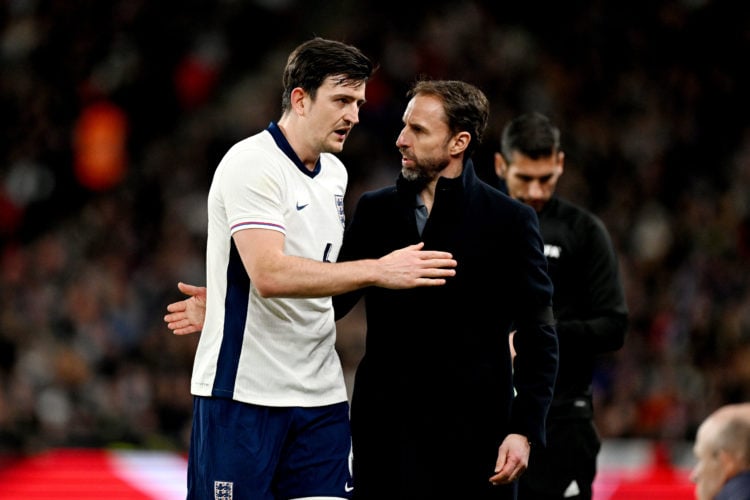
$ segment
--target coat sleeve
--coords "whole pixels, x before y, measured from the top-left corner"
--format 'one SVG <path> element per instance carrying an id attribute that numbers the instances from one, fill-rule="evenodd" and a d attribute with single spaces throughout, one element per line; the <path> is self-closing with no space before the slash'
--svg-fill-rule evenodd
<path id="1" fill-rule="evenodd" d="M 518 289 L 516 309 L 514 344 L 516 352 L 513 375 L 516 394 L 512 409 L 511 422 L 511 432 L 526 435 L 533 445 L 546 445 L 545 421 L 552 400 L 558 365 L 558 344 L 552 309 L 553 286 L 547 271 L 547 262 L 543 252 L 543 245 L 537 217 L 531 208 L 524 206 L 519 209 L 519 222 L 512 238 L 518 248 L 514 256 L 518 263 Z"/>
<path id="2" fill-rule="evenodd" d="M 557 318 L 557 329 L 559 337 L 574 346 L 583 346 L 595 353 L 600 353 L 617 350 L 623 346 L 628 324 L 628 312 L 622 282 L 620 277 L 618 260 L 608 233 L 603 223 L 595 217 L 590 217 L 575 230 L 575 237 L 580 243 L 580 250 L 584 255 L 576 261 L 580 263 L 580 268 L 576 273 L 576 278 L 581 280 L 579 288 L 583 297 L 583 309 L 569 318 L 566 313 Z"/>
<path id="3" fill-rule="evenodd" d="M 367 226 L 364 221 L 367 217 L 367 193 L 357 202 L 351 219 L 348 224 L 344 233 L 344 237 L 341 249 L 337 261 L 342 262 L 368 258 L 366 253 L 367 245 L 366 241 L 367 233 L 362 228 Z M 358 289 L 344 294 L 333 296 L 333 303 L 336 321 L 347 315 L 364 294 L 364 289 Z"/>

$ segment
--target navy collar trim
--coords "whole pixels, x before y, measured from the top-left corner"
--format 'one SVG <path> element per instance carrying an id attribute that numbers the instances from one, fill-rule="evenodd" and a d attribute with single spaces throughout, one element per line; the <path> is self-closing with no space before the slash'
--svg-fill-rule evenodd
<path id="1" fill-rule="evenodd" d="M 310 177 L 313 178 L 320 173 L 321 169 L 320 156 L 317 161 L 313 171 L 308 170 L 306 166 L 304 165 L 283 134 L 277 123 L 272 121 L 268 125 L 267 129 L 272 136 L 277 145 L 293 162 L 301 172 Z"/>

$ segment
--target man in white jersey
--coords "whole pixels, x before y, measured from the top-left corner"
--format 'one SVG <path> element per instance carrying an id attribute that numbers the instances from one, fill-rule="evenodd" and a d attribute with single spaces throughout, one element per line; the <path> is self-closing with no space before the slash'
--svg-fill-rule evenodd
<path id="1" fill-rule="evenodd" d="M 191 387 L 195 402 L 188 468 L 188 499 L 245 499 L 262 500 L 351 498 L 350 439 L 347 395 L 340 361 L 335 350 L 335 325 L 331 296 L 370 285 L 396 289 L 443 285 L 457 264 L 447 252 L 421 251 L 422 244 L 402 248 L 380 258 L 336 264 L 345 225 L 343 203 L 348 174 L 335 154 L 342 151 L 346 137 L 359 120 L 359 108 L 364 104 L 366 82 L 375 69 L 371 61 L 353 46 L 316 37 L 298 46 L 290 55 L 283 76 L 282 117 L 264 130 L 231 146 L 216 169 L 208 198 L 207 279 L 206 316 L 194 363 Z"/>

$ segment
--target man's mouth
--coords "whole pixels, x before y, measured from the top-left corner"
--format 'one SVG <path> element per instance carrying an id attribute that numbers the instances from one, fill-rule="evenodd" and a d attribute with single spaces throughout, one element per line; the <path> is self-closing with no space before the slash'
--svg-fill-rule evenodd
<path id="1" fill-rule="evenodd" d="M 343 129 L 338 129 L 333 132 L 339 135 L 342 140 L 346 138 L 350 130 L 349 128 L 341 128 Z"/>

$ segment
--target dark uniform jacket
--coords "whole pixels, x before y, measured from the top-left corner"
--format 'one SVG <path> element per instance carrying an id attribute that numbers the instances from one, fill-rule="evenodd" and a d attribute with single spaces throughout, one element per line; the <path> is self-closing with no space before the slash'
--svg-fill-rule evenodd
<path id="1" fill-rule="evenodd" d="M 427 249 L 450 251 L 458 263 L 456 274 L 445 286 L 395 290 L 373 287 L 333 298 L 338 318 L 364 293 L 367 325 L 365 354 L 356 373 L 352 399 L 355 499 L 512 498 L 511 488 L 490 487 L 499 445 L 509 432 L 526 435 L 536 447 L 545 441 L 545 420 L 552 395 L 557 366 L 557 342 L 551 310 L 553 289 L 547 270 L 535 211 L 478 179 L 470 160 L 459 179 L 439 178 L 432 210 L 420 238 L 415 215 L 418 189 L 400 176 L 396 185 L 362 195 L 345 234 L 339 260 L 378 258 L 392 251 L 423 240 Z M 508 333 L 517 329 L 515 371 L 511 364 Z"/>
<path id="2" fill-rule="evenodd" d="M 600 219 L 585 209 L 553 196 L 538 215 L 550 276 L 554 285 L 553 302 L 559 346 L 559 365 L 554 397 L 547 421 L 548 447 L 531 456 L 529 468 L 522 478 L 519 500 L 546 498 L 561 498 L 572 488 L 581 492 L 579 499 L 591 498 L 596 469 L 596 460 L 601 444 L 593 419 L 592 378 L 597 355 L 619 349 L 623 344 L 628 324 L 625 297 L 619 274 L 618 260 L 607 231 Z"/>
<path id="3" fill-rule="evenodd" d="M 575 400 L 581 398 L 591 403 L 593 370 L 596 355 L 617 350 L 623 345 L 627 327 L 627 308 L 618 268 L 618 260 L 607 232 L 602 222 L 591 213 L 560 198 L 553 197 L 538 215 L 550 274 L 555 287 L 554 307 L 560 350 L 560 364 L 552 413 L 569 417 L 576 416 Z M 587 411 L 584 417 L 592 416 Z"/>

